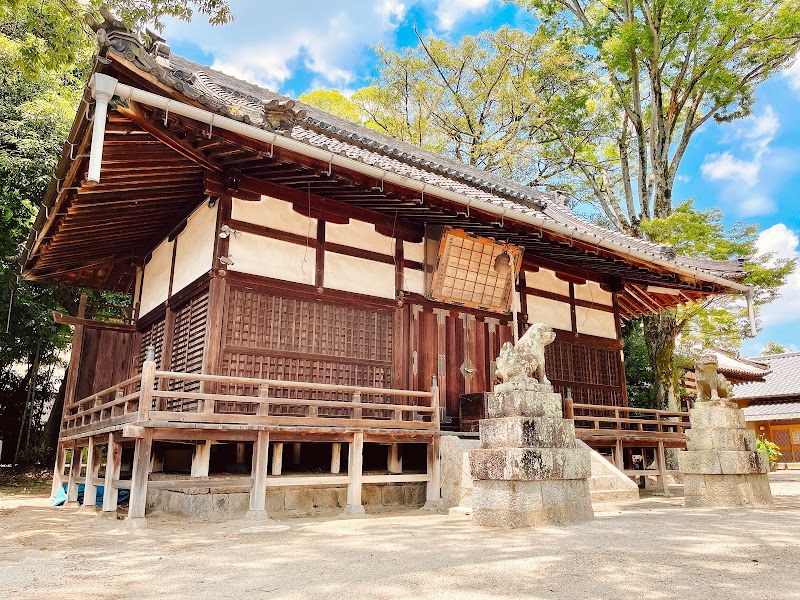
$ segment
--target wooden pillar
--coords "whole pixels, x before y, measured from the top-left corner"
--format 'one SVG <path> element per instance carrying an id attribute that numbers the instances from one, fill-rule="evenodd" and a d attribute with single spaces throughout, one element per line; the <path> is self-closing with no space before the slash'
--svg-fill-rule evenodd
<path id="1" fill-rule="evenodd" d="M 144 360 L 142 367 L 141 389 L 139 401 L 138 414 L 139 421 L 147 421 L 153 400 L 153 394 L 155 383 L 156 362 L 152 360 Z"/>
<path id="2" fill-rule="evenodd" d="M 659 486 L 661 493 L 665 496 L 670 496 L 671 494 L 669 490 L 667 479 L 667 474 L 665 454 L 664 444 L 663 441 L 659 441 L 657 451 L 657 464 L 659 472 Z"/>
<path id="3" fill-rule="evenodd" d="M 623 448 L 621 439 L 617 439 L 615 443 L 614 456 L 614 461 L 616 468 L 620 470 L 620 471 L 624 470 Z"/>
<path id="4" fill-rule="evenodd" d="M 347 502 L 344 513 L 350 515 L 358 515 L 366 513 L 361 502 L 361 495 L 363 468 L 363 431 L 354 433 L 353 440 L 350 444 L 348 471 L 349 481 L 347 491 Z"/>
<path id="5" fill-rule="evenodd" d="M 336 474 L 340 473 L 341 467 L 341 443 L 332 443 L 331 469 L 331 473 Z"/>
<path id="6" fill-rule="evenodd" d="M 64 474 L 65 452 L 66 452 L 65 443 L 59 441 L 57 445 L 53 479 L 51 490 L 51 499 L 55 498 L 59 491 L 62 487 L 64 482 Z"/>
<path id="7" fill-rule="evenodd" d="M 119 479 L 121 467 L 122 447 L 121 443 L 115 441 L 112 433 L 108 434 L 107 458 L 105 474 L 102 512 L 116 515 L 118 500 L 118 490 L 114 484 L 114 481 Z"/>
<path id="8" fill-rule="evenodd" d="M 100 454 L 96 445 L 95 438 L 90 436 L 88 440 L 88 446 L 83 506 L 95 510 L 97 497 L 97 479 L 99 474 L 100 462 Z"/>
<path id="9" fill-rule="evenodd" d="M 281 475 L 282 471 L 283 453 L 283 442 L 274 442 L 273 445 L 272 468 L 272 475 L 277 476 Z"/>
<path id="10" fill-rule="evenodd" d="M 400 451 L 399 444 L 394 443 L 389 445 L 389 448 L 387 469 L 390 473 L 397 474 L 402 473 L 402 455 Z"/>
<path id="11" fill-rule="evenodd" d="M 211 448 L 212 443 L 209 439 L 199 444 L 195 444 L 192 461 L 191 472 L 191 477 L 208 477 L 209 471 Z"/>
<path id="12" fill-rule="evenodd" d="M 250 492 L 249 510 L 246 516 L 249 519 L 267 519 L 266 506 L 266 486 L 268 463 L 269 441 L 269 432 L 261 429 L 253 446 L 252 471 L 252 486 Z"/>
<path id="13" fill-rule="evenodd" d="M 301 443 L 293 443 L 292 448 L 292 465 L 300 465 L 301 449 Z"/>
<path id="14" fill-rule="evenodd" d="M 126 526 L 141 527 L 146 524 L 145 515 L 147 490 L 153 434 L 151 428 L 145 428 L 141 438 L 136 438 L 130 488 L 130 495 L 128 515 L 125 520 Z"/>
<path id="15" fill-rule="evenodd" d="M 81 460 L 82 448 L 77 445 L 77 442 L 73 442 L 72 451 L 72 455 L 70 463 L 70 469 L 68 478 L 67 499 L 64 506 L 72 506 L 73 507 L 78 506 L 78 487 L 77 478 L 78 478 L 81 465 Z"/>
<path id="16" fill-rule="evenodd" d="M 438 434 L 433 437 L 428 445 L 427 467 L 427 471 L 429 478 L 426 489 L 426 499 L 425 508 L 437 508 L 440 502 L 441 493 L 440 456 L 440 438 Z"/>
<path id="17" fill-rule="evenodd" d="M 244 464 L 245 460 L 244 461 L 245 455 L 245 443 L 239 441 L 236 445 L 236 464 L 240 465 Z"/>

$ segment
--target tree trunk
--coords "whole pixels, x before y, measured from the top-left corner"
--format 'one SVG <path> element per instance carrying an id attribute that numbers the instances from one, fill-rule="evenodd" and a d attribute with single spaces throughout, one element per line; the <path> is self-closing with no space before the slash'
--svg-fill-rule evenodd
<path id="1" fill-rule="evenodd" d="M 676 317 L 673 310 L 669 310 L 656 314 L 643 316 L 644 338 L 654 376 L 653 400 L 656 407 L 660 409 L 677 410 L 676 378 L 677 378 L 674 366 L 675 338 L 678 332 Z"/>

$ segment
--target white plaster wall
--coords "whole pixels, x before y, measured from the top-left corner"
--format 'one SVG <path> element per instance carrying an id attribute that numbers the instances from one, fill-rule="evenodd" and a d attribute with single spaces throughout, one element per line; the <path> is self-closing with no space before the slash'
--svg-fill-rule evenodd
<path id="1" fill-rule="evenodd" d="M 617 339 L 616 324 L 616 319 L 614 313 L 605 311 L 578 306 L 576 306 L 576 324 L 578 333 L 613 339 Z"/>
<path id="2" fill-rule="evenodd" d="M 554 328 L 570 331 L 572 330 L 570 304 L 550 299 L 527 295 L 526 299 L 527 303 L 528 322 L 532 324 L 542 322 Z"/>
<path id="3" fill-rule="evenodd" d="M 143 268 L 137 267 L 135 277 L 134 292 L 133 299 L 134 303 L 139 301 L 139 297 L 142 283 Z"/>
<path id="4" fill-rule="evenodd" d="M 169 290 L 169 283 L 172 265 L 173 241 L 164 240 L 152 253 L 152 259 L 145 265 L 142 283 L 142 292 L 140 310 L 140 315 L 144 315 L 167 299 Z"/>
<path id="5" fill-rule="evenodd" d="M 315 280 L 316 260 L 315 248 L 245 233 L 230 237 L 229 254 L 233 261 L 230 270 L 260 276 L 313 285 Z"/>
<path id="6" fill-rule="evenodd" d="M 291 203 L 283 201 L 267 196 L 262 196 L 259 202 L 245 201 L 233 197 L 232 206 L 232 219 L 246 222 L 304 236 L 310 236 L 316 239 L 316 229 L 317 223 L 316 219 L 309 218 L 294 211 Z"/>
<path id="7" fill-rule="evenodd" d="M 425 279 L 424 272 L 419 270 L 404 268 L 403 290 L 407 292 L 416 293 L 421 295 L 425 295 Z"/>
<path id="8" fill-rule="evenodd" d="M 324 287 L 345 291 L 386 298 L 395 298 L 395 268 L 393 264 L 376 262 L 356 257 L 330 252 L 325 252 Z"/>
<path id="9" fill-rule="evenodd" d="M 395 243 L 394 239 L 376 232 L 373 224 L 352 219 L 349 224 L 326 223 L 326 242 L 338 244 L 393 256 L 395 252 Z"/>
<path id="10" fill-rule="evenodd" d="M 425 255 L 424 247 L 425 248 L 424 242 L 414 243 L 412 242 L 404 241 L 403 244 L 404 259 L 424 263 Z"/>
<path id="11" fill-rule="evenodd" d="M 536 272 L 525 271 L 526 287 L 545 291 L 566 296 L 569 296 L 569 283 L 561 280 L 557 278 L 554 271 L 547 269 L 541 269 Z"/>
<path id="12" fill-rule="evenodd" d="M 587 281 L 587 284 L 577 285 L 579 284 L 574 285 L 575 298 L 609 306 L 613 306 L 613 297 L 611 293 L 601 289 L 599 284 L 593 281 Z"/>
<path id="13" fill-rule="evenodd" d="M 175 269 L 172 290 L 173 295 L 187 286 L 212 268 L 214 245 L 216 233 L 216 221 L 218 206 L 210 209 L 205 202 L 189 216 L 186 227 L 178 236 L 175 260 Z"/>

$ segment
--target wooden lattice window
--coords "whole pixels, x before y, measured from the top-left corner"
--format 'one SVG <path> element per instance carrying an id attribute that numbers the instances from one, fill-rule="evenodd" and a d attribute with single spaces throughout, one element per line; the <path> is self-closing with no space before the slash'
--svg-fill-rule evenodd
<path id="1" fill-rule="evenodd" d="M 174 327 L 170 371 L 186 373 L 201 373 L 202 365 L 208 307 L 208 294 L 205 292 L 191 299 L 175 311 Z M 172 390 L 197 391 L 200 387 L 198 382 L 172 381 L 171 386 Z"/>

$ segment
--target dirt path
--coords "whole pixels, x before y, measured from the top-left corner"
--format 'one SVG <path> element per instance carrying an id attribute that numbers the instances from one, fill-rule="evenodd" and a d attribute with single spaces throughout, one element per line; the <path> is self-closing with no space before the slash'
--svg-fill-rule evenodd
<path id="1" fill-rule="evenodd" d="M 635 504 L 596 506 L 595 521 L 575 527 L 512 531 L 474 528 L 467 517 L 412 512 L 377 515 L 359 519 L 289 519 L 290 530 L 278 533 L 242 534 L 244 523 L 189 519 L 163 515 L 150 516 L 147 529 L 137 533 L 121 528 L 121 523 L 71 509 L 52 509 L 43 497 L 0 496 L 0 597 L 5 598 L 289 598 L 528 598 L 569 599 L 694 598 L 734 600 L 740 598 L 800 599 L 800 473 L 772 475 L 776 506 L 768 510 L 704 510 L 683 508 L 681 498 L 649 498 Z"/>

